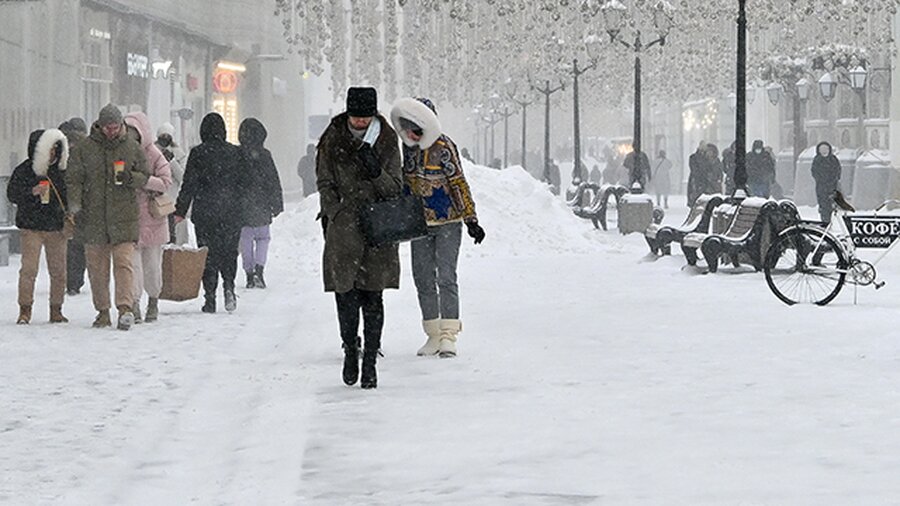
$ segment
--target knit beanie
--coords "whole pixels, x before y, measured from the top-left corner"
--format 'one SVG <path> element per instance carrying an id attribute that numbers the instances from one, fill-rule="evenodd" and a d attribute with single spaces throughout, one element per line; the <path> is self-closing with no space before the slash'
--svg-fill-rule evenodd
<path id="1" fill-rule="evenodd" d="M 105 126 L 111 124 L 121 124 L 123 121 L 123 116 L 120 110 L 115 105 L 110 103 L 103 107 L 100 112 L 98 120 L 98 124 L 101 126 Z"/>

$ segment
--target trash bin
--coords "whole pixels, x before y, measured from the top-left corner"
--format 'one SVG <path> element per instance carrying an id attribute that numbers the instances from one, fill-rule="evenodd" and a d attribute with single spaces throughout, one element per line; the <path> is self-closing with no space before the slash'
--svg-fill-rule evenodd
<path id="1" fill-rule="evenodd" d="M 643 234 L 649 227 L 652 222 L 653 216 L 653 201 L 652 197 L 646 194 L 626 194 L 620 199 L 618 210 L 618 226 L 619 230 L 623 235 L 635 232 Z"/>

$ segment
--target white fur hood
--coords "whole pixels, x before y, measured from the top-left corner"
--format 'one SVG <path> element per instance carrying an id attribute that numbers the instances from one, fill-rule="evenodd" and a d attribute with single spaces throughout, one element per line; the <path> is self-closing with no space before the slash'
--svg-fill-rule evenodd
<path id="1" fill-rule="evenodd" d="M 59 168 L 62 172 L 66 170 L 69 154 L 69 148 L 67 139 L 61 130 L 55 129 L 47 129 L 41 135 L 35 147 L 32 162 L 32 167 L 35 174 L 41 177 L 46 177 L 51 163 L 50 154 L 53 147 L 56 143 L 60 143 L 62 147 L 59 157 Z"/>
<path id="2" fill-rule="evenodd" d="M 391 112 L 391 122 L 404 144 L 411 147 L 416 146 L 424 150 L 430 148 L 440 137 L 442 133 L 440 123 L 436 115 L 428 106 L 413 98 L 401 98 L 394 103 Z M 424 134 L 418 142 L 411 140 L 401 126 L 400 121 L 401 117 L 413 122 L 420 126 Z"/>

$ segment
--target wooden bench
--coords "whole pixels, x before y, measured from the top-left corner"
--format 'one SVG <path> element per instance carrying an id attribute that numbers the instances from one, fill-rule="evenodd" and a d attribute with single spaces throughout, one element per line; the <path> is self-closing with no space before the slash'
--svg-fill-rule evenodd
<path id="1" fill-rule="evenodd" d="M 566 203 L 573 209 L 574 215 L 591 220 L 596 229 L 608 230 L 606 217 L 610 199 L 614 198 L 618 207 L 620 199 L 629 192 L 624 186 L 607 184 L 601 185 L 589 182 L 582 182 L 570 196 Z M 594 194 L 587 206 L 583 206 L 585 195 Z"/>
<path id="2" fill-rule="evenodd" d="M 748 263 L 758 271 L 762 270 L 765 253 L 773 237 L 800 217 L 795 205 L 788 201 L 779 202 L 757 198 L 749 198 L 741 202 L 727 230 L 721 234 L 712 234 L 703 238 L 700 248 L 710 272 L 716 272 L 721 260 L 728 260 L 737 268 L 744 262 Z"/>
<path id="3" fill-rule="evenodd" d="M 686 235 L 697 232 L 708 233 L 713 210 L 724 202 L 724 196 L 720 194 L 703 194 L 696 200 L 684 222 L 679 226 L 661 226 L 657 223 L 651 224 L 645 233 L 645 237 L 651 252 L 655 255 L 671 255 L 671 243 L 676 242 L 681 245 Z"/>

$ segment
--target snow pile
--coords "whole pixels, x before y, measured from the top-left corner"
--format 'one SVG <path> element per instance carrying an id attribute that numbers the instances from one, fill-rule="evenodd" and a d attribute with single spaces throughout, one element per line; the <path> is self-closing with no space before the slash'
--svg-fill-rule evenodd
<path id="1" fill-rule="evenodd" d="M 533 256 L 570 253 L 592 253 L 606 245 L 603 235 L 596 233 L 589 221 L 575 217 L 571 210 L 541 182 L 536 180 L 518 165 L 500 171 L 464 161 L 464 170 L 473 193 L 480 222 L 488 234 L 485 242 L 477 248 L 464 247 L 464 254 L 477 255 L 492 255 Z M 278 249 L 273 252 L 276 256 L 288 256 L 289 260 L 300 266 L 312 269 L 318 266 L 323 245 L 322 230 L 316 219 L 319 210 L 319 197 L 315 194 L 305 199 L 275 221 L 275 235 L 288 239 L 273 241 L 273 246 L 290 244 L 290 251 Z M 470 242 L 467 236 L 463 242 Z"/>
<path id="2" fill-rule="evenodd" d="M 535 255 L 569 253 L 590 253 L 605 245 L 603 235 L 596 233 L 589 221 L 576 217 L 563 201 L 552 194 L 544 183 L 536 180 L 520 166 L 513 166 L 500 171 L 464 162 L 464 171 L 472 189 L 480 222 L 487 232 L 482 254 Z"/>

